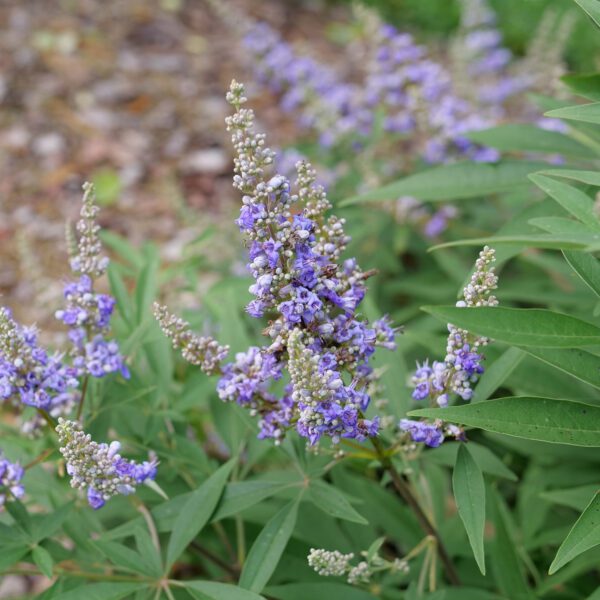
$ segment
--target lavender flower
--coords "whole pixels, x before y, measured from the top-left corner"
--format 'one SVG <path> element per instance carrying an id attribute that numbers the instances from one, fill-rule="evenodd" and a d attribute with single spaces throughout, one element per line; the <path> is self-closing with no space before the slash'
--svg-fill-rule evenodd
<path id="1" fill-rule="evenodd" d="M 464 65 L 460 73 L 464 79 L 462 87 L 473 96 L 473 100 L 488 114 L 495 119 L 501 119 L 505 112 L 503 104 L 510 97 L 525 90 L 531 84 L 531 77 L 509 75 L 509 68 L 513 60 L 512 53 L 502 45 L 502 36 L 496 25 L 496 15 L 485 0 L 463 0 L 460 36 L 454 41 L 454 54 L 460 64 Z"/>
<path id="2" fill-rule="evenodd" d="M 47 351 L 38 344 L 36 330 L 18 325 L 7 308 L 0 308 L 0 399 L 7 401 L 20 403 L 53 413 L 74 404 L 74 389 L 79 384 L 76 378 L 77 370 L 64 364 L 59 354 L 49 355 Z"/>
<path id="3" fill-rule="evenodd" d="M 93 184 L 85 183 L 84 188 L 83 204 L 77 226 L 79 238 L 73 245 L 70 263 L 71 269 L 78 279 L 65 285 L 64 292 L 67 307 L 56 312 L 56 317 L 70 328 L 69 338 L 73 345 L 72 354 L 73 364 L 78 370 L 79 374 L 87 374 L 96 377 L 102 377 L 109 373 L 120 371 L 124 377 L 128 377 L 129 373 L 116 341 L 106 339 L 115 305 L 115 301 L 110 295 L 94 292 L 94 281 L 105 273 L 109 262 L 108 258 L 102 255 L 102 247 L 98 235 L 100 228 L 96 220 L 99 209 L 95 203 Z"/>
<path id="4" fill-rule="evenodd" d="M 273 438 L 277 444 L 292 426 L 313 445 L 324 435 L 337 443 L 343 436 L 361 440 L 378 433 L 378 419 L 368 420 L 363 415 L 370 402 L 370 392 L 375 376 L 368 362 L 378 345 L 394 350 L 395 331 L 386 317 L 369 326 L 356 313 L 366 291 L 364 281 L 373 273 L 361 271 L 355 259 L 340 260 L 349 239 L 344 232 L 344 221 L 333 216 L 325 217 L 330 205 L 323 188 L 315 183 L 316 174 L 306 162 L 297 163 L 296 193 L 284 175 L 270 173 L 275 154 L 265 145 L 265 136 L 254 131 L 254 113 L 241 106 L 246 102 L 243 86 L 234 81 L 226 97 L 236 110 L 226 121 L 235 149 L 233 185 L 243 194 L 243 203 L 237 223 L 249 245 L 248 267 L 255 281 L 248 290 L 255 297 L 247 306 L 248 315 L 257 319 L 268 313 L 270 320 L 265 332 L 271 341 L 268 346 L 251 348 L 236 355 L 234 361 L 223 366 L 217 389 L 221 400 L 237 402 L 259 418 L 260 438 Z M 189 337 L 179 336 L 185 325 L 169 321 L 167 314 L 159 309 L 157 315 L 165 331 L 177 346 L 187 352 Z M 271 391 L 271 383 L 282 378 L 287 370 L 290 380 L 280 398 Z M 204 360 L 205 344 L 196 343 L 199 365 Z"/>
<path id="5" fill-rule="evenodd" d="M 455 394 L 464 400 L 470 400 L 473 393 L 472 387 L 484 370 L 482 363 L 484 357 L 480 350 L 491 341 L 487 338 L 478 336 L 449 324 L 446 356 L 444 362 L 434 361 L 430 366 L 428 361 L 418 365 L 411 381 L 414 389 L 412 395 L 414 399 L 419 401 L 427 399 L 433 404 L 443 408 L 447 405 L 451 394 Z M 475 265 L 475 270 L 463 292 L 463 299 L 457 302 L 458 307 L 496 306 L 498 301 L 492 292 L 497 286 L 497 277 L 494 272 L 495 251 L 486 246 L 480 253 Z M 413 441 L 422 442 L 435 447 L 445 439 L 439 425 L 431 424 L 403 419 L 400 424 L 401 429 L 410 433 Z M 459 431 L 450 431 L 454 435 L 462 435 Z"/>
<path id="6" fill-rule="evenodd" d="M 134 493 L 137 485 L 155 478 L 157 464 L 155 460 L 138 463 L 122 458 L 119 453 L 120 443 L 115 441 L 109 444 L 92 441 L 91 436 L 83 432 L 80 423 L 59 418 L 56 429 L 61 446 L 60 451 L 67 463 L 67 471 L 71 478 L 71 487 L 79 489 L 87 489 L 88 504 L 95 509 L 99 509 L 112 497 L 118 494 L 128 495 Z"/>
<path id="7" fill-rule="evenodd" d="M 299 122 L 301 126 L 319 131 L 319 142 L 326 147 L 330 147 L 358 134 L 369 135 L 372 125 L 372 119 L 370 111 L 360 103 L 360 89 L 357 85 L 340 81 L 333 70 L 318 63 L 310 57 L 297 55 L 292 47 L 288 44 L 266 23 L 261 22 L 250 25 L 243 39 L 244 46 L 252 58 L 251 63 L 257 79 L 266 85 L 274 92 L 281 95 L 281 106 L 286 112 L 300 111 Z"/>
<path id="8" fill-rule="evenodd" d="M 6 503 L 24 496 L 25 490 L 21 482 L 24 475 L 24 470 L 19 464 L 10 462 L 0 451 L 0 512 Z"/>

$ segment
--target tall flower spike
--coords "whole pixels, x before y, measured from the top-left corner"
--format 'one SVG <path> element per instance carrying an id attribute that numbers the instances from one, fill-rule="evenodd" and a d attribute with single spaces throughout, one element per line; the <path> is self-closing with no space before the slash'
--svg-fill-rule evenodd
<path id="1" fill-rule="evenodd" d="M 464 400 L 470 400 L 473 393 L 472 387 L 477 381 L 484 370 L 482 363 L 484 358 L 481 349 L 491 341 L 487 338 L 475 335 L 448 323 L 449 334 L 447 340 L 446 354 L 444 362 L 434 361 L 430 366 L 427 360 L 418 366 L 411 380 L 414 390 L 412 395 L 415 400 L 429 399 L 431 404 L 446 407 L 451 394 L 455 394 Z M 463 290 L 462 299 L 455 304 L 459 307 L 497 306 L 498 301 L 492 292 L 497 288 L 498 279 L 494 271 L 495 251 L 485 245 L 475 264 L 475 269 L 468 283 Z M 435 425 L 404 419 L 400 422 L 400 428 L 410 433 L 413 440 L 437 447 L 443 440 L 442 426 L 441 422 Z M 451 435 L 463 435 L 459 430 L 449 429 Z"/>
<path id="2" fill-rule="evenodd" d="M 370 327 L 356 313 L 366 291 L 365 281 L 372 273 L 362 271 L 354 258 L 339 262 L 350 238 L 344 233 L 344 219 L 325 215 L 331 207 L 323 188 L 315 183 L 316 173 L 307 162 L 296 164 L 297 176 L 293 192 L 289 180 L 280 173 L 271 173 L 274 154 L 265 144 L 265 135 L 254 131 L 254 113 L 242 106 L 246 101 L 243 86 L 234 81 L 226 97 L 236 110 L 226 121 L 236 152 L 234 186 L 243 193 L 243 203 L 237 223 L 249 246 L 249 269 L 255 281 L 248 290 L 255 298 L 246 306 L 249 315 L 257 319 L 268 313 L 270 320 L 265 332 L 271 343 L 263 348 L 254 347 L 236 355 L 234 362 L 224 366 L 218 389 L 221 400 L 238 402 L 259 417 L 260 437 L 271 437 L 278 443 L 292 426 L 313 445 L 322 437 L 328 437 L 336 444 L 343 436 L 361 440 L 377 434 L 379 419 L 367 420 L 362 415 L 370 403 L 369 391 L 375 376 L 368 362 L 378 345 L 393 350 L 395 331 L 384 318 Z M 290 382 L 280 398 L 270 391 L 270 383 L 284 376 L 287 366 Z"/>
<path id="3" fill-rule="evenodd" d="M 70 262 L 72 272 L 79 277 L 77 281 L 67 283 L 64 288 L 66 307 L 56 312 L 56 317 L 70 328 L 69 337 L 73 345 L 72 353 L 73 363 L 81 375 L 88 374 L 94 377 L 101 377 L 119 370 L 124 377 L 128 377 L 129 373 L 116 341 L 106 339 L 115 305 L 115 300 L 109 294 L 95 293 L 94 288 L 95 280 L 106 272 L 109 262 L 108 258 L 102 255 L 102 246 L 98 235 L 100 230 L 96 220 L 99 209 L 95 203 L 94 189 L 91 183 L 85 183 L 80 218 L 76 227 L 78 237 L 75 241 L 67 229 L 67 243 L 71 257 Z"/>
<path id="4" fill-rule="evenodd" d="M 201 337 L 192 332 L 188 323 L 169 312 L 166 306 L 154 302 L 153 309 L 154 315 L 164 334 L 171 340 L 173 348 L 180 350 L 184 359 L 191 364 L 199 366 L 206 373 L 210 375 L 220 372 L 220 365 L 228 353 L 229 347 L 220 345 L 211 337 Z"/>
<path id="5" fill-rule="evenodd" d="M 0 450 L 0 513 L 6 503 L 24 496 L 25 490 L 21 482 L 24 475 L 24 470 L 19 464 L 11 462 L 3 456 Z"/>
<path id="6" fill-rule="evenodd" d="M 1 307 L 0 312 L 0 399 L 24 404 L 53 413 L 59 407 L 71 407 L 74 402 L 74 389 L 78 384 L 76 377 L 78 371 L 62 363 L 62 358 L 59 354 L 50 355 L 37 343 L 37 331 L 33 328 L 26 328 L 18 325 L 7 308 Z M 63 413 L 59 409 L 58 414 Z"/>
<path id="7" fill-rule="evenodd" d="M 138 463 L 122 458 L 119 453 L 120 443 L 115 441 L 109 444 L 94 442 L 90 435 L 83 432 L 79 423 L 60 418 L 56 428 L 60 446 L 60 451 L 66 461 L 67 471 L 71 478 L 71 487 L 79 489 L 87 489 L 87 499 L 92 508 L 99 509 L 112 497 L 118 494 L 128 495 L 134 493 L 137 485 L 155 478 L 157 464 L 155 460 Z"/>

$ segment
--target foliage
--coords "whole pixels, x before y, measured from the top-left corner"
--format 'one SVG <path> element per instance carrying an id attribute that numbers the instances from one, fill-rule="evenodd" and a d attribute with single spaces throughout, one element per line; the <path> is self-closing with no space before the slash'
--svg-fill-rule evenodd
<path id="1" fill-rule="evenodd" d="M 14 321 L 9 309 L 0 313 L 1 454 L 0 459 L 0 573 L 43 576 L 50 583 L 39 599 L 197 598 L 214 600 L 303 599 L 360 600 L 594 598 L 600 585 L 600 505 L 598 485 L 600 434 L 600 213 L 597 196 L 600 189 L 600 74 L 564 77 L 566 101 L 540 95 L 533 99 L 545 116 L 561 120 L 560 131 L 510 123 L 510 110 L 494 126 L 463 133 L 478 148 L 493 149 L 498 159 L 486 164 L 452 153 L 432 166 L 418 160 L 366 183 L 353 168 L 374 150 L 400 149 L 396 136 L 378 129 L 333 145 L 326 166 L 346 165 L 349 176 L 331 184 L 326 195 L 307 163 L 299 163 L 297 187 L 275 171 L 263 135 L 255 132 L 241 85 L 233 83 L 228 98 L 236 110 L 228 121 L 236 149 L 236 187 L 245 198 L 238 223 L 249 241 L 251 278 L 225 273 L 192 310 L 179 307 L 186 321 L 153 304 L 197 289 L 199 279 L 216 275 L 184 263 L 164 269 L 153 244 L 138 248 L 111 232 L 99 232 L 92 186 L 87 185 L 78 229 L 68 235 L 73 277 L 56 315 L 69 332 L 61 353 L 48 350 L 37 332 Z M 451 200 L 462 214 L 432 238 L 413 222 L 390 218 L 389 207 L 405 194 L 416 198 L 426 209 Z M 329 153 L 315 141 L 318 131 L 304 131 L 301 150 L 318 161 Z M 368 270 L 341 254 L 346 245 Z M 595 0 L 576 1 L 588 13 Z M 313 303 L 297 310 L 303 294 Z M 103 244 L 115 255 L 109 266 Z M 390 323 L 404 324 L 398 337 Z M 473 246 L 485 246 L 477 261 Z M 338 218 L 324 215 L 332 206 Z"/>

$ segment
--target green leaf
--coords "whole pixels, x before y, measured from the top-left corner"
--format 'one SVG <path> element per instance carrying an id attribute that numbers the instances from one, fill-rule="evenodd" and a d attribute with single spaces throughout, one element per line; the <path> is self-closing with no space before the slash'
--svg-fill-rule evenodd
<path id="1" fill-rule="evenodd" d="M 53 600 L 81 600 L 83 597 L 86 600 L 120 600 L 139 590 L 146 588 L 146 583 L 105 582 L 100 583 L 87 583 L 74 589 L 59 594 L 53 597 Z"/>
<path id="2" fill-rule="evenodd" d="M 199 600 L 265 600 L 263 596 L 248 590 L 242 588 L 227 584 L 208 581 L 186 581 L 182 582 L 186 590 L 195 598 Z"/>
<path id="3" fill-rule="evenodd" d="M 575 93 L 591 100 L 600 101 L 600 73 L 593 73 L 589 74 L 571 74 L 562 76 L 561 80 Z"/>
<path id="4" fill-rule="evenodd" d="M 231 471 L 237 459 L 233 458 L 223 465 L 196 490 L 191 495 L 180 511 L 175 521 L 167 550 L 167 568 L 171 567 L 175 561 L 208 522 L 216 507 L 222 494 Z"/>
<path id="5" fill-rule="evenodd" d="M 536 358 L 588 384 L 600 389 L 600 357 L 581 349 L 528 348 L 525 348 L 525 351 Z"/>
<path id="6" fill-rule="evenodd" d="M 563 348 L 570 348 L 600 344 L 600 329 L 595 325 L 571 316 L 543 309 L 522 309 L 497 307 L 480 307 L 426 306 L 422 309 L 443 322 L 450 323 L 478 335 L 489 337 L 512 345 Z"/>
<path id="7" fill-rule="evenodd" d="M 158 258 L 156 254 L 156 250 L 151 246 L 146 246 L 145 251 L 145 263 L 137 280 L 135 292 L 137 319 L 138 324 L 142 323 L 150 312 L 150 307 L 157 294 L 157 286 Z"/>
<path id="8" fill-rule="evenodd" d="M 285 489 L 289 488 L 293 485 L 288 482 L 274 482 L 258 480 L 254 481 L 234 482 L 227 484 L 221 500 L 213 516 L 212 521 L 217 521 L 239 513 L 263 500 L 272 496 Z"/>
<path id="9" fill-rule="evenodd" d="M 600 187 L 600 172 L 583 170 L 559 169 L 552 169 L 550 170 L 540 171 L 540 174 L 556 177 L 560 177 L 574 180 L 586 184 Z"/>
<path id="10" fill-rule="evenodd" d="M 600 544 L 600 491 L 594 497 L 576 522 L 564 541 L 559 548 L 557 553 L 549 569 L 549 574 L 553 574 L 566 564 L 582 553 Z"/>
<path id="11" fill-rule="evenodd" d="M 572 106 L 551 110 L 545 113 L 544 116 L 549 117 L 580 121 L 596 124 L 600 124 L 600 102 L 594 103 Z"/>
<path id="12" fill-rule="evenodd" d="M 587 226 L 571 218 L 559 217 L 542 217 L 531 219 L 528 223 L 549 233 L 557 235 L 581 235 L 586 236 L 594 232 Z"/>
<path id="13" fill-rule="evenodd" d="M 118 172 L 110 168 L 103 168 L 98 170 L 93 174 L 92 181 L 94 185 L 97 200 L 100 205 L 111 205 L 117 202 L 122 190 L 122 183 Z"/>
<path id="14" fill-rule="evenodd" d="M 542 163 L 528 162 L 505 162 L 495 165 L 464 161 L 432 168 L 409 176 L 375 190 L 348 199 L 342 202 L 342 206 L 365 202 L 387 200 L 396 200 L 399 196 L 408 195 L 422 200 L 435 201 L 453 200 L 480 197 L 491 194 L 508 192 L 527 185 L 527 174 L 545 167 Z"/>
<path id="15" fill-rule="evenodd" d="M 119 313 L 126 323 L 130 325 L 133 323 L 133 309 L 129 295 L 120 272 L 119 266 L 111 262 L 108 269 L 108 277 L 109 279 L 111 292 L 116 301 Z"/>
<path id="16" fill-rule="evenodd" d="M 309 491 L 309 496 L 311 500 L 319 509 L 328 514 L 341 519 L 364 525 L 368 524 L 367 520 L 355 510 L 345 496 L 335 488 L 324 482 L 319 480 L 315 480 L 310 482 Z"/>
<path id="17" fill-rule="evenodd" d="M 563 251 L 563 255 L 568 263 L 584 282 L 596 295 L 600 297 L 600 265 L 598 259 L 591 255 L 583 252 L 571 251 Z"/>
<path id="18" fill-rule="evenodd" d="M 374 600 L 375 597 L 366 591 L 361 589 L 340 583 L 322 582 L 316 582 L 312 583 L 295 583 L 279 586 L 268 587 L 265 591 L 269 596 L 279 600 L 365 600 Z"/>
<path id="19" fill-rule="evenodd" d="M 476 561 L 481 573 L 485 575 L 484 533 L 485 521 L 485 485 L 483 475 L 479 467 L 471 455 L 466 445 L 461 443 L 458 451 L 452 479 L 454 495 L 458 511 L 463 523 Z"/>
<path id="20" fill-rule="evenodd" d="M 572 508 L 582 513 L 588 505 L 590 501 L 598 491 L 598 484 L 592 484 L 573 488 L 547 491 L 539 494 L 539 497 L 552 503 Z"/>
<path id="21" fill-rule="evenodd" d="M 490 495 L 493 520 L 495 528 L 495 536 L 494 541 L 491 545 L 491 565 L 498 586 L 505 597 L 511 600 L 530 600 L 535 598 L 534 594 L 529 590 L 520 563 L 515 541 L 511 535 L 508 520 L 507 510 L 502 499 L 494 489 L 490 489 Z"/>
<path id="22" fill-rule="evenodd" d="M 0 548 L 0 571 L 6 569 L 19 561 L 30 549 L 29 545 L 12 545 L 8 546 L 2 545 Z"/>
<path id="23" fill-rule="evenodd" d="M 497 399 L 469 405 L 422 409 L 411 411 L 408 415 L 432 418 L 442 418 L 446 421 L 453 422 L 494 432 L 527 439 L 578 446 L 600 447 L 600 407 L 573 401 L 523 396 Z"/>
<path id="24" fill-rule="evenodd" d="M 589 16 L 594 22 L 596 26 L 600 27 L 600 2 L 597 0 L 574 0 Z"/>
<path id="25" fill-rule="evenodd" d="M 147 563 L 138 552 L 118 543 L 107 541 L 97 540 L 94 544 L 113 564 L 136 573 L 140 573 L 151 577 L 155 575 L 154 571 Z"/>
<path id="26" fill-rule="evenodd" d="M 525 123 L 513 124 L 507 124 L 483 130 L 472 131 L 467 133 L 467 137 L 477 143 L 504 151 L 536 152 L 588 157 L 590 153 L 588 148 L 565 134 L 540 128 L 534 125 Z"/>
<path id="27" fill-rule="evenodd" d="M 513 347 L 509 348 L 487 368 L 481 377 L 476 386 L 472 400 L 473 403 L 482 401 L 488 399 L 502 384 L 519 364 L 523 359 L 525 355 L 523 351 L 518 348 Z"/>
<path id="28" fill-rule="evenodd" d="M 29 536 L 32 534 L 32 522 L 27 510 L 23 504 L 17 499 L 13 499 L 12 501 L 8 502 L 4 505 L 6 509 L 15 521 L 18 527 Z"/>
<path id="29" fill-rule="evenodd" d="M 469 452 L 483 472 L 493 476 L 507 479 L 516 482 L 518 478 L 488 447 L 469 441 Z M 434 449 L 428 450 L 427 458 L 434 463 L 454 468 L 460 443 L 446 443 Z"/>
<path id="30" fill-rule="evenodd" d="M 240 587 L 256 592 L 261 592 L 271 577 L 277 566 L 292 534 L 296 523 L 299 498 L 286 505 L 278 512 L 272 518 L 261 531 L 251 548 L 243 568 L 239 582 Z"/>
<path id="31" fill-rule="evenodd" d="M 596 230 L 600 229 L 600 223 L 594 212 L 594 203 L 590 197 L 578 189 L 562 182 L 538 173 L 534 173 L 528 177 L 541 189 L 560 204 L 563 208 L 569 212 L 583 223 Z"/>
<path id="32" fill-rule="evenodd" d="M 37 545 L 33 548 L 31 553 L 33 561 L 40 570 L 43 575 L 49 579 L 53 577 L 53 570 L 54 562 L 52 557 L 46 549 L 41 546 Z"/>
<path id="33" fill-rule="evenodd" d="M 596 234 L 591 234 L 584 236 L 580 234 L 529 234 L 525 235 L 517 235 L 495 236 L 476 238 L 472 238 L 447 242 L 433 246 L 429 250 L 429 252 L 449 247 L 470 246 L 478 246 L 489 245 L 494 247 L 506 245 L 538 248 L 547 249 L 567 249 L 593 251 L 600 248 L 600 236 Z"/>

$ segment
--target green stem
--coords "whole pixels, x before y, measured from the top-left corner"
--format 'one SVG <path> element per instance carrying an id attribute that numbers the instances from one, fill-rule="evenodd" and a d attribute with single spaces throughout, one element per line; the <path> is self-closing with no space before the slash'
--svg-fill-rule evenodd
<path id="1" fill-rule="evenodd" d="M 80 420 L 82 413 L 88 385 L 89 379 L 89 375 L 86 375 L 83 382 L 81 396 L 79 403 L 76 419 L 78 421 Z"/>
<path id="2" fill-rule="evenodd" d="M 460 586 L 460 580 L 450 557 L 444 545 L 438 532 L 425 513 L 422 509 L 407 483 L 397 471 L 379 439 L 375 437 L 370 438 L 370 439 L 382 467 L 389 473 L 393 484 L 400 496 L 404 499 L 415 515 L 425 533 L 435 538 L 437 551 L 441 561 L 445 568 L 449 581 L 456 586 Z"/>

